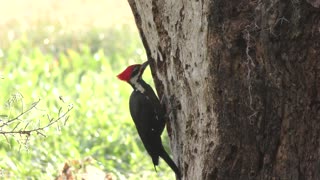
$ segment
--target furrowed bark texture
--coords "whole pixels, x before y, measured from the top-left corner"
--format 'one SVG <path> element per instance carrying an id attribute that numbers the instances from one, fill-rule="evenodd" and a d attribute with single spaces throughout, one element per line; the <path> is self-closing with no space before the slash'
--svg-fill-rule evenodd
<path id="1" fill-rule="evenodd" d="M 231 179 L 320 179 L 320 37 L 320 11 L 317 6 L 318 1 L 294 0 L 289 1 L 281 0 L 244 0 L 240 1 L 206 0 L 185 1 L 181 0 L 128 0 L 134 14 L 139 31 L 149 59 L 158 94 L 166 98 L 166 106 L 172 110 L 168 123 L 168 129 L 174 158 L 180 168 L 185 179 L 196 180 Z"/>

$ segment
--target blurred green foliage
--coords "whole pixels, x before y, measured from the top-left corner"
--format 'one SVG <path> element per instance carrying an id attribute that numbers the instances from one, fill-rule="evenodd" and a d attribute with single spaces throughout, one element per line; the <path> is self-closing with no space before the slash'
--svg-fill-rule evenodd
<path id="1" fill-rule="evenodd" d="M 82 159 L 91 155 L 96 161 L 96 166 L 107 172 L 111 172 L 119 179 L 173 179 L 174 175 L 162 160 L 156 174 L 151 160 L 142 146 L 129 113 L 128 101 L 132 88 L 127 84 L 118 80 L 115 76 L 130 64 L 140 63 L 146 60 L 145 54 L 141 43 L 136 31 L 127 26 L 123 26 L 110 29 L 102 29 L 96 28 L 79 31 L 67 30 L 61 27 L 53 25 L 39 24 L 39 26 L 24 30 L 9 29 L 1 32 L 0 53 L 0 114 L 10 114 L 15 107 L 8 107 L 6 103 L 14 94 L 21 94 L 21 101 L 17 103 L 20 108 L 22 103 L 26 107 L 41 98 L 39 107 L 32 112 L 22 117 L 36 123 L 41 123 L 47 114 L 55 117 L 60 107 L 65 108 L 72 103 L 74 109 L 69 113 L 70 117 L 66 124 L 62 122 L 45 130 L 45 137 L 33 133 L 25 144 L 25 137 L 19 136 L 0 136 L 0 163 L 1 177 L 5 179 L 52 179 L 60 173 L 65 161 L 75 159 Z M 149 67 L 144 76 L 148 82 L 152 83 Z M 164 144 L 168 145 L 166 135 Z"/>

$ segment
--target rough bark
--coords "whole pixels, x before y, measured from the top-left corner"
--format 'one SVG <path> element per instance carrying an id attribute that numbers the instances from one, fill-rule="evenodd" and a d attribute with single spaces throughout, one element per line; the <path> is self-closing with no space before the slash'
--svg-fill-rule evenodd
<path id="1" fill-rule="evenodd" d="M 195 180 L 200 179 L 210 180 L 217 179 L 320 179 L 320 11 L 317 7 L 318 1 L 294 0 L 247 0 L 237 1 L 215 0 L 196 0 L 192 1 L 174 0 L 128 0 L 134 14 L 139 31 L 149 59 L 158 94 L 167 98 L 166 106 L 172 109 L 168 125 L 168 129 L 173 153 L 185 179 Z"/>

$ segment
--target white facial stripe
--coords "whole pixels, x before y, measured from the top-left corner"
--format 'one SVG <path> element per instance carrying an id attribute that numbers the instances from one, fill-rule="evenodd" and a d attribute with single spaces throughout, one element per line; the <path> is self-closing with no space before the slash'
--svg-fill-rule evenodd
<path id="1" fill-rule="evenodd" d="M 142 93 L 146 92 L 145 91 L 145 89 L 137 82 L 138 78 L 138 75 L 136 75 L 136 76 L 130 79 L 130 82 L 134 85 L 132 86 L 136 87 L 136 89 Z"/>

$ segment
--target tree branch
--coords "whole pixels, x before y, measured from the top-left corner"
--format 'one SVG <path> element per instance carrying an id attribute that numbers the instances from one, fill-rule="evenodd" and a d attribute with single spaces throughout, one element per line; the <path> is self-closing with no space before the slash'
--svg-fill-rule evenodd
<path id="1" fill-rule="evenodd" d="M 46 128 L 50 127 L 51 126 L 59 121 L 64 118 L 66 122 L 68 120 L 69 116 L 66 115 L 73 109 L 73 106 L 69 105 L 68 110 L 61 114 L 61 109 L 63 108 L 60 108 L 58 116 L 56 119 L 48 117 L 49 123 L 44 126 L 32 129 L 27 129 L 28 125 L 29 127 L 30 122 L 27 123 L 25 127 L 19 130 L 15 130 L 19 125 L 21 123 L 19 123 L 10 131 L 0 131 L 0 134 L 4 135 L 6 138 L 6 135 L 10 134 L 17 134 L 30 136 L 32 134 L 30 133 L 36 132 L 39 136 L 39 134 L 45 137 L 44 133 L 40 131 L 42 131 Z M 40 100 L 36 102 L 29 108 L 29 109 L 21 113 L 16 117 L 8 121 L 0 126 L 0 127 L 4 127 L 2 126 L 7 125 L 12 122 L 19 119 L 19 117 L 23 116 L 25 114 L 35 108 L 37 104 L 38 104 Z"/>
<path id="2" fill-rule="evenodd" d="M 13 122 L 17 120 L 19 120 L 19 118 L 26 114 L 36 107 L 40 101 L 40 98 L 39 100 L 33 103 L 30 107 L 30 108 L 25 111 L 23 111 L 17 116 L 1 124 L 0 127 L 1 128 L 8 125 Z"/>

